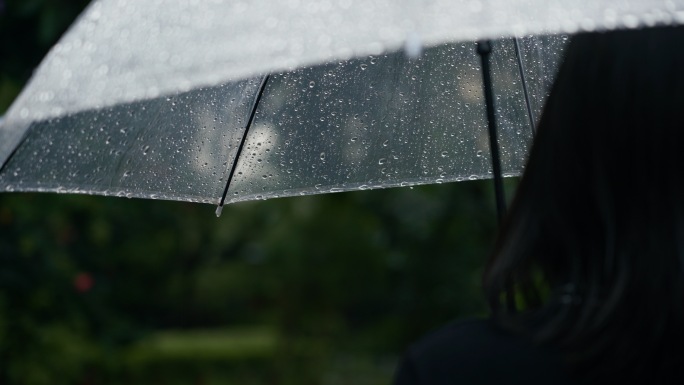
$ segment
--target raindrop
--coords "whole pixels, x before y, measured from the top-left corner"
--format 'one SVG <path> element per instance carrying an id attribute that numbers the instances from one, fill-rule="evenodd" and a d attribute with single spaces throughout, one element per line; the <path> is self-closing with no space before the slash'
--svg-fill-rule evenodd
<path id="1" fill-rule="evenodd" d="M 310 81 L 309 84 L 309 88 L 314 88 L 315 84 L 315 83 L 314 81 Z"/>
<path id="2" fill-rule="evenodd" d="M 320 157 L 321 161 L 325 162 L 326 155 L 325 152 L 322 152 L 320 155 Z"/>
<path id="3" fill-rule="evenodd" d="M 382 165 L 386 163 L 386 158 L 380 158 L 378 162 L 379 165 Z"/>
<path id="4" fill-rule="evenodd" d="M 442 153 L 441 151 L 441 157 L 445 158 L 448 157 L 448 153 L 447 151 L 443 151 Z"/>
<path id="5" fill-rule="evenodd" d="M 414 59 L 419 58 L 422 54 L 423 48 L 420 36 L 417 32 L 412 32 L 408 34 L 405 42 L 404 49 L 405 53 L 409 58 Z"/>
<path id="6" fill-rule="evenodd" d="M 365 70 L 368 66 L 367 64 L 361 64 L 360 66 L 361 70 Z"/>
<path id="7" fill-rule="evenodd" d="M 145 146 L 143 149 L 143 154 L 146 155 L 148 154 L 150 146 Z"/>
<path id="8" fill-rule="evenodd" d="M 482 157 L 483 153 L 483 151 L 482 150 L 478 150 L 476 154 L 477 157 Z"/>
<path id="9" fill-rule="evenodd" d="M 387 147 L 389 143 L 389 140 L 386 140 L 382 143 L 383 147 Z"/>
<path id="10" fill-rule="evenodd" d="M 627 15 L 623 17 L 623 24 L 628 28 L 637 28 L 639 25 L 639 20 L 636 16 L 632 15 Z"/>
<path id="11" fill-rule="evenodd" d="M 223 207 L 224 206 L 218 206 L 215 212 L 216 216 L 216 217 L 220 217 L 222 213 Z"/>

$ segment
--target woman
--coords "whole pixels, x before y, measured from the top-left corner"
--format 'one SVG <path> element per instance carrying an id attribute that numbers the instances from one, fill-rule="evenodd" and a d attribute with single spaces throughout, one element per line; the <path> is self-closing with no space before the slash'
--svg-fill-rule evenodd
<path id="1" fill-rule="evenodd" d="M 645 384 L 684 383 L 684 186 L 684 27 L 660 27 L 648 29 L 579 34 L 572 40 L 543 113 L 524 176 L 502 229 L 484 276 L 484 288 L 493 313 L 489 320 L 457 322 L 431 335 L 411 348 L 397 372 L 395 384 L 511 384 L 640 383 Z"/>

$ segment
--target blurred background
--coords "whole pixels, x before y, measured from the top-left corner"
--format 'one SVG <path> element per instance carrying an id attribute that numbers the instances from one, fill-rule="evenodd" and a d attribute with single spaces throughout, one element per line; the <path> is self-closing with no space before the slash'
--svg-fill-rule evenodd
<path id="1" fill-rule="evenodd" d="M 0 193 L 0 384 L 389 384 L 398 359 L 411 341 L 453 319 L 487 314 L 479 279 L 496 231 L 492 181 L 473 181 L 450 184 L 291 198 L 237 204 L 226 207 L 220 219 L 209 205 L 68 195 Z M 4 113 L 48 50 L 89 2 L 84 0 L 0 0 L 0 114 Z M 516 180 L 507 180 L 507 193 L 514 191 Z"/>

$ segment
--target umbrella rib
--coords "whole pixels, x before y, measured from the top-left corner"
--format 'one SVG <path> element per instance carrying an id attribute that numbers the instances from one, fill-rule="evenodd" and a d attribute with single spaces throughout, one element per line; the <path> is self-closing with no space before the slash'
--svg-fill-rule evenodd
<path id="1" fill-rule="evenodd" d="M 487 119 L 493 172 L 497 213 L 500 224 L 506 212 L 506 206 L 502 176 L 500 155 L 496 130 L 496 118 L 490 66 L 490 56 L 492 49 L 491 41 L 485 40 L 477 42 L 477 52 L 481 59 L 481 67 L 482 71 L 486 113 Z"/>
<path id="2" fill-rule="evenodd" d="M 223 192 L 217 211 L 217 215 L 220 215 L 221 209 L 224 205 L 226 197 L 232 181 L 235 172 L 237 168 L 238 161 L 242 152 L 249 130 L 251 127 L 255 117 L 256 111 L 261 99 L 270 75 L 266 75 L 263 79 L 261 83 L 257 94 L 251 109 L 251 113 L 246 125 L 245 130 L 233 162 L 226 185 Z"/>
<path id="3" fill-rule="evenodd" d="M 525 98 L 526 105 L 531 131 L 534 136 L 535 133 L 535 124 L 531 104 L 530 102 L 528 88 L 524 73 L 524 65 L 522 60 L 520 47 L 519 44 L 519 39 L 515 36 L 514 41 L 515 52 L 519 67 L 519 69 L 523 91 Z"/>
<path id="4" fill-rule="evenodd" d="M 0 165 L 0 175 L 4 171 L 6 167 L 10 162 L 10 161 L 15 155 L 17 151 L 26 140 L 27 140 L 28 136 L 28 130 L 26 130 L 18 143 L 6 158 L 4 162 Z M 0 123 L 5 119 L 5 115 L 1 115 L 3 116 L 0 116 Z"/>

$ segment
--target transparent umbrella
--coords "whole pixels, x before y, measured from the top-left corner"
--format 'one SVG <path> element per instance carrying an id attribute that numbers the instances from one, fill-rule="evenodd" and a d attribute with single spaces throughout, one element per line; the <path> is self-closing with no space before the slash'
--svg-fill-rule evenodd
<path id="1" fill-rule="evenodd" d="M 480 62 L 473 41 L 493 38 L 492 69 L 495 114 L 499 125 L 503 175 L 517 175 L 523 167 L 526 150 L 568 34 L 583 30 L 626 28 L 684 22 L 684 0 L 561 1 L 557 0 L 480 1 L 412 0 L 371 2 L 294 0 L 290 1 L 156 1 L 98 0 L 93 3 L 48 55 L 3 120 L 0 129 L 0 191 L 46 191 L 194 201 L 218 204 L 275 197 L 486 178 L 492 175 Z"/>

